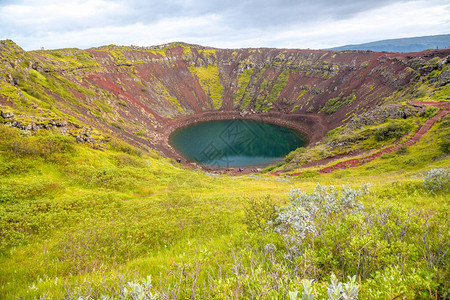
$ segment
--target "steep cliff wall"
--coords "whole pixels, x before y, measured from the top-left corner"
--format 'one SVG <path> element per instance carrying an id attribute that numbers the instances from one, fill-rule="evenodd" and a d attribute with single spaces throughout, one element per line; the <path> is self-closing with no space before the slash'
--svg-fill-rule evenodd
<path id="1" fill-rule="evenodd" d="M 160 150 L 168 155 L 174 155 L 167 143 L 167 135 L 178 126 L 205 119 L 224 118 L 246 118 L 261 119 L 286 124 L 302 131 L 308 135 L 311 141 L 318 141 L 327 131 L 336 127 L 355 114 L 359 114 L 386 101 L 394 101 L 393 95 L 418 83 L 424 75 L 448 66 L 449 49 L 415 53 L 387 53 L 364 51 L 339 52 L 335 51 L 276 49 L 217 49 L 181 43 L 175 43 L 153 47 L 121 47 L 113 45 L 84 50 L 68 49 L 26 52 L 11 41 L 0 41 L 0 105 L 4 111 L 13 110 L 22 112 L 23 118 L 18 122 L 36 124 L 37 119 L 45 125 L 60 119 L 67 120 L 72 131 L 84 126 L 90 126 L 102 133 L 119 137 L 142 147 L 150 147 Z M 447 85 L 445 74 L 437 78 L 436 86 Z"/>

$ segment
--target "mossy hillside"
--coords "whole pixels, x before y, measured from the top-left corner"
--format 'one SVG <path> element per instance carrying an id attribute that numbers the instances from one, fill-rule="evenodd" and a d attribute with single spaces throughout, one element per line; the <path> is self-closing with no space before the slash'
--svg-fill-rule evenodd
<path id="1" fill-rule="evenodd" d="M 285 70 L 277 76 L 275 80 L 268 81 L 264 80 L 260 86 L 259 90 L 259 94 L 256 100 L 255 104 L 255 108 L 257 111 L 266 112 L 271 110 L 275 101 L 278 99 L 282 91 L 285 87 L 289 78 L 290 72 L 289 70 Z"/>
<path id="2" fill-rule="evenodd" d="M 176 47 L 176 43 L 165 46 L 157 47 L 147 47 L 127 46 L 123 46 L 111 45 L 103 46 L 91 49 L 91 50 L 95 51 L 99 51 L 106 52 L 113 63 L 117 66 L 125 66 L 130 67 L 144 63 L 150 61 L 167 61 L 170 56 L 168 52 L 171 48 Z"/>
<path id="3" fill-rule="evenodd" d="M 237 78 L 238 80 L 238 89 L 236 93 L 234 93 L 233 98 L 234 107 L 238 109 L 241 104 L 241 102 L 243 103 L 243 107 L 245 108 L 251 100 L 249 95 L 246 91 L 254 71 L 253 69 L 249 68 L 244 68 L 242 72 L 238 74 Z M 244 94 L 245 96 L 247 98 L 244 98 Z"/>
<path id="4" fill-rule="evenodd" d="M 420 72 L 416 75 L 414 83 L 408 87 L 400 87 L 390 96 L 383 99 L 388 103 L 405 103 L 409 101 L 441 102 L 450 100 L 450 88 L 448 83 L 449 81 L 450 66 L 446 57 L 442 59 L 437 57 L 427 62 L 422 62 L 416 67 Z"/>
<path id="5" fill-rule="evenodd" d="M 16 44 L 10 40 L 0 40 L 0 62 L 1 60 L 0 69 L 0 76 L 5 77 L 2 79 L 6 80 L 8 79 L 11 69 L 17 68 L 18 69 L 31 67 L 32 62 L 31 57 L 28 53 L 24 51 Z"/>
<path id="6" fill-rule="evenodd" d="M 96 87 L 86 83 L 82 77 L 74 76 L 63 77 L 60 73 L 54 72 L 47 72 L 41 71 L 51 66 L 58 66 L 59 69 L 69 67 L 80 68 L 80 65 L 76 65 L 68 59 L 67 64 L 60 64 L 58 60 L 43 59 L 40 55 L 39 67 L 35 69 L 31 68 L 32 62 L 28 63 L 25 67 L 16 68 L 9 71 L 15 83 L 14 87 L 11 83 L 5 81 L 1 81 L 0 90 L 0 96 L 12 104 L 16 113 L 15 120 L 19 122 L 24 126 L 31 125 L 46 125 L 53 120 L 59 120 L 63 119 L 75 124 L 79 124 L 78 118 L 86 118 L 80 111 L 91 112 L 92 118 L 94 122 L 101 121 L 98 125 L 102 131 L 109 132 L 105 127 L 109 125 L 118 128 L 118 122 L 122 121 L 119 114 L 121 106 L 115 107 L 113 103 L 115 103 L 113 95 Z M 47 110 L 55 114 L 51 117 L 45 116 Z M 60 52 L 73 51 L 76 51 L 72 49 L 64 49 Z M 132 123 L 125 127 L 135 127 Z M 70 111 L 70 115 L 66 113 L 68 108 Z M 22 115 L 25 117 L 17 117 Z"/>
<path id="7" fill-rule="evenodd" d="M 189 69 L 193 75 L 197 78 L 204 92 L 212 102 L 214 109 L 219 109 L 222 105 L 223 95 L 224 89 L 221 83 L 219 75 L 219 71 L 217 65 L 212 65 L 208 64 L 208 65 L 198 67 L 190 66 Z"/>
<path id="8" fill-rule="evenodd" d="M 285 157 L 285 163 L 278 166 L 286 170 L 290 170 L 294 169 L 298 166 L 338 155 L 348 154 L 382 148 L 390 145 L 395 142 L 399 143 L 410 138 L 418 128 L 422 124 L 431 116 L 425 115 L 421 116 L 411 117 L 407 119 L 400 118 L 387 120 L 383 123 L 363 126 L 355 129 L 346 128 L 349 126 L 343 126 L 336 128 L 328 133 L 323 142 L 312 146 L 307 149 L 303 148 L 296 149 Z"/>
<path id="9" fill-rule="evenodd" d="M 155 92 L 155 96 L 159 99 L 158 103 L 162 103 L 164 102 L 170 105 L 170 107 L 178 112 L 179 113 L 183 115 L 184 111 L 180 104 L 178 100 L 174 97 L 167 91 L 162 83 L 157 79 L 153 77 L 152 76 L 153 81 L 151 83 L 150 82 L 148 87 L 149 91 L 153 91 Z M 175 114 L 171 113 L 167 113 L 167 117 L 171 117 Z"/>
<path id="10" fill-rule="evenodd" d="M 67 49 L 49 50 L 40 50 L 31 52 L 32 55 L 36 55 L 41 59 L 36 66 L 44 68 L 48 71 L 52 72 L 56 71 L 69 70 L 73 70 L 87 68 L 100 71 L 101 68 L 98 62 L 87 52 L 83 50 L 72 48 Z"/>
<path id="11" fill-rule="evenodd" d="M 23 61 L 21 65 L 3 65 L 4 71 L 8 73 L 13 82 L 8 82 L 8 77 L 1 81 L 1 87 L 3 98 L 10 99 L 21 108 L 29 106 L 38 106 L 44 109 L 50 109 L 55 112 L 60 113 L 54 106 L 57 100 L 63 100 L 73 105 L 84 105 L 73 94 L 72 89 L 77 91 L 89 97 L 93 97 L 95 92 L 81 85 L 72 82 L 55 73 L 45 73 L 41 70 L 49 70 L 52 68 L 75 68 L 93 66 L 99 65 L 91 58 L 81 59 L 80 54 L 84 57 L 86 53 L 79 54 L 81 50 L 73 49 L 64 49 L 53 52 L 56 53 L 66 53 L 66 57 L 58 54 L 57 58 L 49 52 L 39 51 L 42 55 L 32 58 L 30 54 L 22 50 L 17 46 L 7 44 L 6 50 L 0 54 L 5 59 L 15 60 L 10 55 L 13 51 L 19 60 Z M 71 56 L 78 57 L 79 61 L 76 59 Z M 10 87 L 14 83 L 14 88 Z M 20 98 L 21 103 L 17 102 Z"/>
<path id="12" fill-rule="evenodd" d="M 304 76 L 308 77 L 315 76 L 326 76 L 329 78 L 337 74 L 338 70 L 334 65 L 330 67 L 325 62 L 314 60 L 309 56 L 301 56 L 297 58 L 290 55 L 286 51 L 269 58 L 262 63 L 258 62 L 255 58 L 248 58 L 238 66 L 237 83 L 238 88 L 233 97 L 234 106 L 242 109 L 253 108 L 257 111 L 264 112 L 272 110 L 274 103 L 279 100 L 279 96 L 287 84 L 291 73 L 300 73 Z M 302 89 L 297 99 L 289 101 L 289 105 L 293 108 L 296 104 L 300 106 L 304 105 L 304 101 L 299 99 L 309 90 Z M 270 76 L 275 69 L 277 76 Z M 265 72 L 269 69 L 272 72 Z"/>
<path id="13" fill-rule="evenodd" d="M 36 93 L 36 88 L 31 89 L 28 87 L 22 88 L 10 85 L 9 83 L 1 82 L 0 87 L 0 96 L 12 104 L 12 107 L 8 107 L 0 106 L 0 110 L 15 112 L 14 120 L 21 122 L 25 125 L 29 125 L 35 123 L 44 125 L 48 124 L 49 121 L 57 119 L 65 119 L 77 124 L 79 123 L 76 119 L 62 112 L 56 107 L 52 105 L 53 99 L 48 96 L 42 96 L 45 95 L 42 89 L 40 93 Z M 32 93 L 28 95 L 27 91 Z"/>
<path id="14" fill-rule="evenodd" d="M 243 110 L 256 107 L 255 102 L 258 102 L 259 97 L 259 106 L 264 100 L 268 94 L 268 90 L 265 88 L 268 86 L 268 82 L 263 79 L 268 68 L 265 64 L 261 69 L 257 68 L 247 67 L 249 62 L 245 63 L 243 66 L 243 75 L 238 75 L 238 84 L 240 80 L 239 88 L 237 92 L 234 97 L 235 101 L 240 103 L 239 107 Z M 252 69 L 252 72 L 250 73 L 249 69 Z"/>

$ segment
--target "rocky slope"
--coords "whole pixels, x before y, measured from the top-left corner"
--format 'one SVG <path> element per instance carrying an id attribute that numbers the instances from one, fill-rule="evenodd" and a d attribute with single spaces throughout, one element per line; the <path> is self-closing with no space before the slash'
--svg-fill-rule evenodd
<path id="1" fill-rule="evenodd" d="M 32 132 L 44 128 L 57 128 L 97 147 L 110 136 L 116 136 L 143 148 L 151 147 L 169 156 L 177 155 L 167 142 L 168 135 L 177 127 L 202 120 L 230 118 L 244 118 L 259 119 L 289 126 L 304 132 L 311 142 L 317 142 L 330 130 L 357 115 L 386 102 L 397 102 L 396 94 L 406 91 L 412 95 L 419 92 L 417 86 L 426 84 L 436 90 L 448 87 L 450 49 L 434 50 L 416 53 L 385 53 L 366 51 L 349 51 L 345 52 L 314 50 L 268 49 L 218 49 L 180 43 L 174 43 L 153 47 L 122 47 L 112 45 L 84 50 L 68 49 L 26 52 L 10 40 L 0 41 L 0 107 L 2 111 L 1 122 Z"/>

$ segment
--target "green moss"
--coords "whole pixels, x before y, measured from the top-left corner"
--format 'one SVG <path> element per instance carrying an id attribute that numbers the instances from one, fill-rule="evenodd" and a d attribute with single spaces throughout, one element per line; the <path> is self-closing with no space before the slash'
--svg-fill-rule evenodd
<path id="1" fill-rule="evenodd" d="M 19 99 L 19 94 L 18 94 L 20 90 L 13 86 L 12 85 L 1 82 L 0 89 L 0 96 L 8 101 L 15 103 L 18 103 Z"/>
<path id="2" fill-rule="evenodd" d="M 367 68 L 369 65 L 370 61 L 366 61 L 362 63 L 361 63 L 360 67 L 363 68 Z"/>
<path id="3" fill-rule="evenodd" d="M 48 81 L 46 77 L 40 73 L 33 69 L 31 70 L 30 71 L 29 76 L 30 80 L 31 80 L 36 83 L 39 84 L 44 87 L 50 89 L 50 86 Z"/>
<path id="4" fill-rule="evenodd" d="M 116 128 L 121 130 L 125 130 L 124 129 L 121 125 L 114 122 L 112 122 L 111 125 Z"/>
<path id="5" fill-rule="evenodd" d="M 82 84 L 77 84 L 57 74 L 52 74 L 53 77 L 59 81 L 64 85 L 79 92 L 85 96 L 93 98 L 97 96 L 97 93 L 94 91 L 81 85 Z"/>
<path id="6" fill-rule="evenodd" d="M 180 113 L 183 113 L 184 111 L 177 99 L 170 94 L 165 88 L 164 86 L 159 80 L 155 79 L 152 83 L 152 87 L 161 98 L 167 101 Z"/>
<path id="7" fill-rule="evenodd" d="M 298 105 L 296 105 L 291 109 L 290 113 L 294 113 L 297 109 L 299 109 L 300 106 Z"/>
<path id="8" fill-rule="evenodd" d="M 327 114 L 332 114 L 339 110 L 342 107 L 351 104 L 356 98 L 355 91 L 353 91 L 349 96 L 345 97 L 343 97 L 343 93 L 341 92 L 338 97 L 333 98 L 327 101 L 326 105 L 320 110 L 322 111 L 326 111 Z"/>
<path id="9" fill-rule="evenodd" d="M 252 70 L 252 74 L 245 74 L 243 78 L 247 78 L 250 76 L 249 82 L 248 82 L 247 86 L 243 92 L 244 94 L 241 101 L 241 106 L 240 104 L 241 109 L 245 109 L 249 107 L 253 99 L 255 99 L 255 109 L 263 109 L 263 105 L 262 105 L 268 94 L 268 90 L 265 88 L 268 86 L 268 82 L 264 80 L 259 87 L 254 86 L 260 81 L 261 77 L 265 72 L 268 67 L 266 64 L 258 73 L 256 70 Z M 270 105 L 265 108 L 270 110 L 271 105 Z M 250 60 L 245 63 L 250 64 Z M 258 91 L 257 95 L 254 94 Z"/>
<path id="10" fill-rule="evenodd" d="M 221 107 L 223 98 L 223 93 L 224 89 L 222 85 L 220 80 L 218 67 L 215 65 L 208 65 L 205 67 L 200 67 L 190 66 L 189 69 L 197 78 L 202 88 L 205 93 L 212 101 L 213 105 L 215 109 L 219 109 Z"/>
<path id="11" fill-rule="evenodd" d="M 297 98 L 297 100 L 298 100 L 306 94 L 308 90 L 305 88 L 301 90 L 301 92 Z"/>
<path id="12" fill-rule="evenodd" d="M 51 71 L 64 70 L 82 68 L 100 68 L 100 65 L 98 63 L 90 54 L 83 50 L 77 49 L 60 49 L 56 50 L 34 51 L 30 53 L 35 53 L 46 58 L 47 60 L 44 67 Z M 53 62 L 48 64 L 48 61 Z"/>
<path id="13" fill-rule="evenodd" d="M 105 100 L 101 99 L 96 99 L 98 100 L 94 100 L 93 103 L 104 112 L 107 113 L 112 113 L 113 111 L 111 107 Z"/>
<path id="14" fill-rule="evenodd" d="M 274 102 L 278 99 L 282 91 L 285 87 L 289 78 L 290 74 L 290 70 L 285 70 L 279 74 L 276 80 L 272 81 L 268 81 L 264 80 L 261 84 L 259 89 L 259 93 L 256 99 L 255 105 L 255 109 L 258 111 L 266 112 L 271 110 Z"/>
<path id="15" fill-rule="evenodd" d="M 271 89 L 269 101 L 272 103 L 276 101 L 279 97 L 282 91 L 286 86 L 289 79 L 290 74 L 290 70 L 284 70 L 277 78 L 273 85 Z"/>
<path id="16" fill-rule="evenodd" d="M 242 108 L 246 108 L 250 102 L 252 100 L 251 99 L 248 92 L 246 94 L 246 90 L 253 74 L 255 70 L 251 69 L 246 69 L 248 68 L 244 69 L 242 73 L 238 74 L 238 90 L 233 96 L 234 107 L 238 107 L 240 103 Z"/>

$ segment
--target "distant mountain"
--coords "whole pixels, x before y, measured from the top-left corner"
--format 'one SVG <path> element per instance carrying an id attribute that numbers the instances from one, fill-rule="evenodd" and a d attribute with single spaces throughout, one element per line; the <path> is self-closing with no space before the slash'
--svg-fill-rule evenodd
<path id="1" fill-rule="evenodd" d="M 339 47 L 331 48 L 328 50 L 368 50 L 377 51 L 400 52 L 417 52 L 432 48 L 434 49 L 437 48 L 442 49 L 450 46 L 450 34 L 444 34 L 446 35 L 423 36 L 421 37 L 405 38 L 384 40 L 361 44 L 353 45 L 347 45 Z"/>

